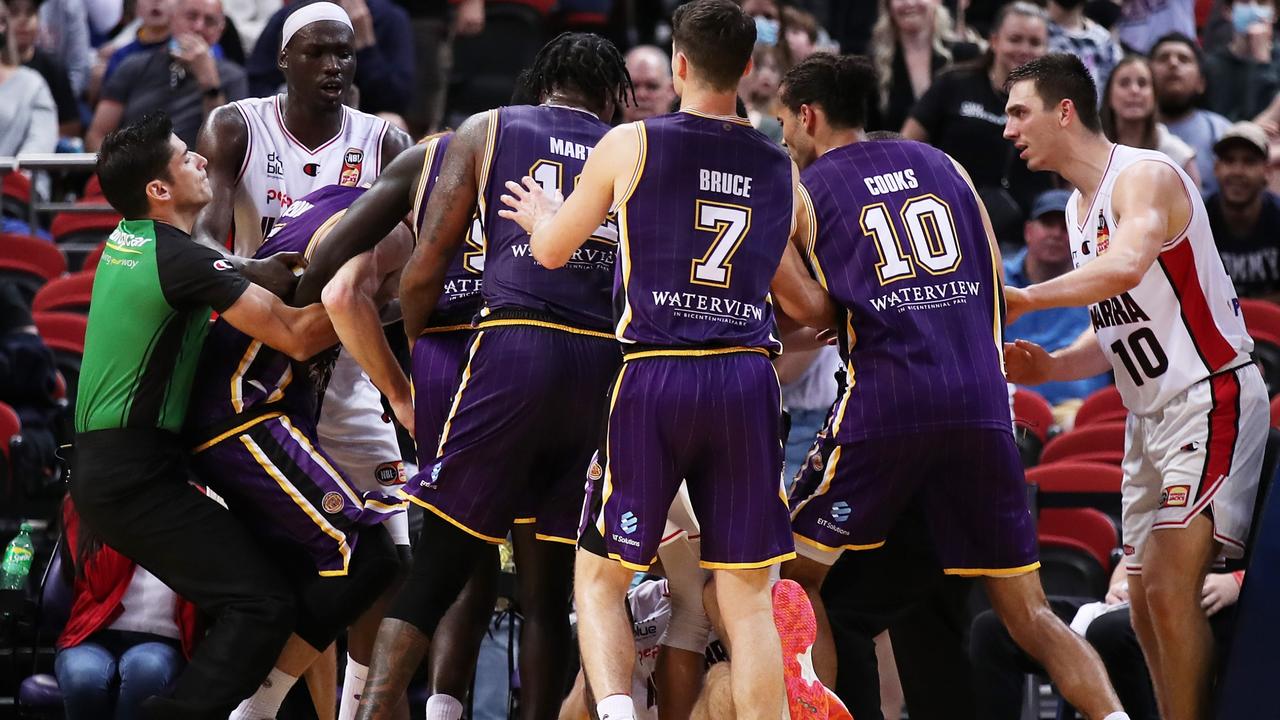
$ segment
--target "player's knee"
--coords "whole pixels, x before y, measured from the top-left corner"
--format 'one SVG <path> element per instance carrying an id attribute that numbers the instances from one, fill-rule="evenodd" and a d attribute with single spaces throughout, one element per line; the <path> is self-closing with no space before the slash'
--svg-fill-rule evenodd
<path id="1" fill-rule="evenodd" d="M 1148 619 L 1158 624 L 1164 619 L 1181 618 L 1188 608 L 1198 609 L 1200 604 L 1200 594 L 1199 589 L 1202 583 L 1169 573 L 1143 573 L 1143 591 Z"/>

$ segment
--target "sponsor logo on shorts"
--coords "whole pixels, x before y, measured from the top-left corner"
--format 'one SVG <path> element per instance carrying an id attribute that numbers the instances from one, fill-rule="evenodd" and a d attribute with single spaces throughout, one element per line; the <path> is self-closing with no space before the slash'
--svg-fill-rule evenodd
<path id="1" fill-rule="evenodd" d="M 1188 504 L 1190 487 L 1189 485 L 1174 485 L 1162 490 L 1161 497 L 1160 507 L 1184 507 Z"/>
<path id="2" fill-rule="evenodd" d="M 325 494 L 322 499 L 322 507 L 325 512 L 331 514 L 335 514 L 339 512 L 343 509 L 345 502 L 341 494 L 335 491 L 330 491 Z"/>
<path id="3" fill-rule="evenodd" d="M 849 536 L 849 531 L 832 522 L 824 517 L 818 517 L 816 520 L 816 524 L 843 536 Z"/>
<path id="4" fill-rule="evenodd" d="M 841 523 L 845 522 L 849 517 L 851 513 L 851 508 L 847 502 L 842 500 L 832 504 L 831 509 L 831 516 L 836 522 Z"/>
<path id="5" fill-rule="evenodd" d="M 596 481 L 601 479 L 603 475 L 603 470 L 598 461 L 593 460 L 589 468 L 587 476 L 589 480 Z"/>
<path id="6" fill-rule="evenodd" d="M 442 462 L 438 462 L 432 466 L 430 473 L 430 479 L 427 481 L 420 481 L 420 485 L 432 489 L 436 489 L 438 479 L 442 466 Z"/>
<path id="7" fill-rule="evenodd" d="M 625 534 L 630 535 L 638 528 L 638 519 L 634 513 L 630 511 L 628 511 L 622 515 L 620 519 L 619 527 Z"/>
<path id="8" fill-rule="evenodd" d="M 610 537 L 615 542 L 633 547 L 640 547 L 640 542 L 636 540 L 619 535 L 613 532 Z"/>
<path id="9" fill-rule="evenodd" d="M 374 472 L 374 476 L 377 482 L 383 486 L 388 486 L 404 484 L 405 480 L 403 464 L 400 462 L 390 462 L 379 465 Z"/>

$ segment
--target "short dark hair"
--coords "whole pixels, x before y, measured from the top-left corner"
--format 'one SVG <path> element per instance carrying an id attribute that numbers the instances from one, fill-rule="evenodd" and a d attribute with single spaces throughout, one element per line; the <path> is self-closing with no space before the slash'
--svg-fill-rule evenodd
<path id="1" fill-rule="evenodd" d="M 98 152 L 96 170 L 104 194 L 111 206 L 127 219 L 143 219 L 149 214 L 149 203 L 146 192 L 146 185 L 155 179 L 170 180 L 168 165 L 173 156 L 170 141 L 172 130 L 171 120 L 165 112 L 156 110 L 147 114 L 138 120 L 112 132 L 105 137 Z"/>
<path id="2" fill-rule="evenodd" d="M 1082 125 L 1094 132 L 1102 132 L 1097 103 L 1097 90 L 1095 82 L 1079 57 L 1073 54 L 1051 53 L 1026 63 L 1010 72 L 1005 85 L 1006 93 L 1015 83 L 1028 80 L 1032 81 L 1038 94 L 1047 108 L 1065 99 L 1071 100 Z"/>
<path id="3" fill-rule="evenodd" d="M 1192 38 L 1181 32 L 1173 31 L 1160 36 L 1151 46 L 1148 57 L 1154 59 L 1157 49 L 1162 45 L 1169 43 L 1181 44 L 1187 46 L 1191 51 L 1203 76 L 1204 71 L 1204 55 L 1202 50 L 1196 41 Z"/>
<path id="4" fill-rule="evenodd" d="M 751 57 L 756 39 L 755 21 L 743 12 L 740 6 L 731 0 L 694 0 L 677 8 L 672 19 L 673 45 L 677 51 L 684 53 L 704 81 L 716 90 L 727 91 L 736 88 Z"/>
<path id="5" fill-rule="evenodd" d="M 862 56 L 816 53 L 791 68 L 783 78 L 781 100 L 793 113 L 803 104 L 822 106 L 832 126 L 840 128 L 862 128 L 865 124 L 869 100 L 879 90 L 876 71 L 871 60 Z"/>

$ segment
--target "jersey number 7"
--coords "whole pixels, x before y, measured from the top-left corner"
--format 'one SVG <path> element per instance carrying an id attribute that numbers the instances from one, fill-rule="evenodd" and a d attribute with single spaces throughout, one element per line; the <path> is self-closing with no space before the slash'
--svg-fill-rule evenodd
<path id="1" fill-rule="evenodd" d="M 751 227 L 751 208 L 697 199 L 695 206 L 695 229 L 715 234 L 715 238 L 707 252 L 700 258 L 692 260 L 690 279 L 692 283 L 722 288 L 728 288 L 732 272 L 731 260 Z"/>

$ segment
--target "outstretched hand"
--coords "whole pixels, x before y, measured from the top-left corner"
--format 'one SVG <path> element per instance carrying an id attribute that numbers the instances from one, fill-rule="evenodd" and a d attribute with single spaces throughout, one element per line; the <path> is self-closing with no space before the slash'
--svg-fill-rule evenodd
<path id="1" fill-rule="evenodd" d="M 1020 385 L 1037 385 L 1049 381 L 1054 360 L 1053 356 L 1042 347 L 1035 343 L 1019 339 L 1012 343 L 1005 343 L 1004 348 L 1005 371 L 1008 381 Z"/>
<path id="2" fill-rule="evenodd" d="M 523 186 L 513 181 L 506 181 L 505 186 L 511 194 L 504 194 L 499 199 L 512 210 L 500 209 L 499 216 L 516 222 L 531 236 L 544 224 L 550 220 L 564 203 L 564 196 L 557 190 L 550 196 L 545 193 L 540 185 L 531 176 L 524 176 Z"/>
<path id="3" fill-rule="evenodd" d="M 295 269 L 305 268 L 307 261 L 304 253 L 294 252 L 281 252 L 265 258 L 257 259 L 244 259 L 240 266 L 240 271 L 246 278 L 277 296 L 283 298 L 289 298 L 297 284 L 299 277 Z"/>

